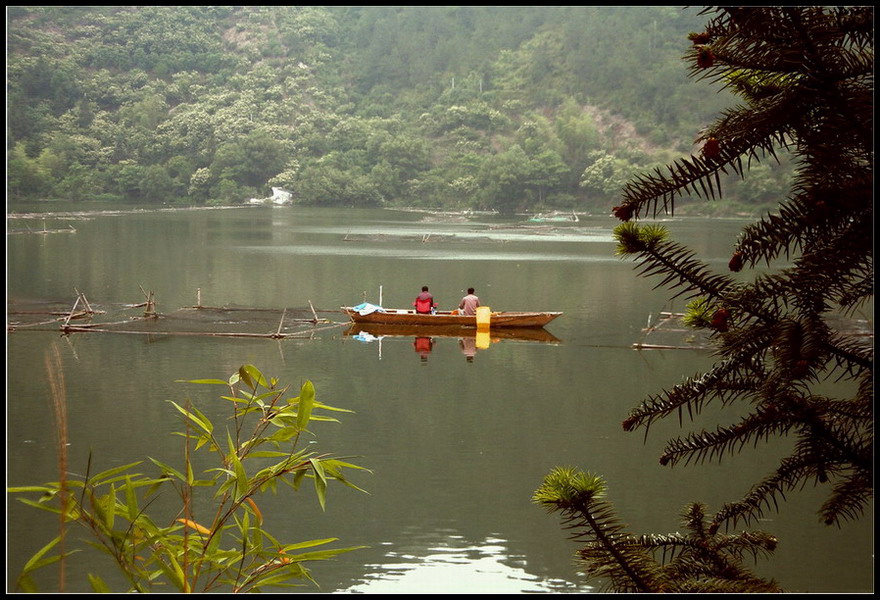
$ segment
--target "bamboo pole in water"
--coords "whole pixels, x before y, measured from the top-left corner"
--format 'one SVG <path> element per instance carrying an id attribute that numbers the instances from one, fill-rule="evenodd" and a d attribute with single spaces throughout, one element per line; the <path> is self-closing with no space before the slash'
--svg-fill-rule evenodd
<path id="1" fill-rule="evenodd" d="M 277 329 L 275 335 L 277 337 L 281 336 L 281 330 L 283 326 L 284 320 L 285 314 L 286 316 L 286 309 L 287 311 L 286 307 L 283 312 Z"/>
<path id="2" fill-rule="evenodd" d="M 77 298 L 70 312 L 64 322 L 64 326 L 67 326 L 75 311 L 78 304 L 80 300 L 80 296 L 77 296 Z"/>

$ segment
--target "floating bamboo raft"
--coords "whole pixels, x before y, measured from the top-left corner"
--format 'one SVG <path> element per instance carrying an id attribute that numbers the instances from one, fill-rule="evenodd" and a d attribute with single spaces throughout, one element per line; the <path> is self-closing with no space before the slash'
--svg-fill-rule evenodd
<path id="1" fill-rule="evenodd" d="M 674 350 L 711 350 L 710 335 L 707 331 L 687 327 L 682 322 L 684 313 L 661 311 L 656 322 L 650 314 L 646 327 L 642 329 L 642 335 L 640 340 L 633 343 L 632 348 L 640 350 L 661 350 L 665 349 Z M 829 319 L 829 324 L 840 334 L 855 338 L 873 337 L 873 327 L 867 320 L 842 319 Z"/>
<path id="2" fill-rule="evenodd" d="M 633 348 L 641 350 L 658 349 L 675 349 L 706 350 L 710 348 L 708 335 L 704 332 L 688 328 L 681 323 L 682 313 L 662 311 L 658 315 L 657 321 L 653 321 L 653 315 L 649 315 L 646 327 L 642 329 L 642 336 L 640 340 L 632 344 Z"/>
<path id="3" fill-rule="evenodd" d="M 25 229 L 11 230 L 7 230 L 7 235 L 24 234 L 45 234 L 68 233 L 77 233 L 76 229 L 69 224 L 67 228 L 55 229 L 50 229 L 46 228 L 44 223 L 43 229 L 32 229 L 28 227 Z"/>
<path id="4" fill-rule="evenodd" d="M 155 294 L 140 288 L 146 300 L 138 303 L 103 306 L 90 303 L 84 294 L 76 290 L 77 296 L 71 308 L 64 310 L 61 302 L 17 301 L 7 303 L 7 332 L 58 330 L 64 335 L 78 333 L 102 333 L 135 334 L 155 336 L 194 336 L 280 339 L 309 337 L 318 331 L 351 325 L 349 321 L 337 322 L 319 316 L 319 313 L 340 313 L 338 310 L 316 310 L 309 300 L 309 307 L 276 309 L 202 305 L 199 290 L 196 305 L 177 309 L 169 313 L 158 312 Z"/>

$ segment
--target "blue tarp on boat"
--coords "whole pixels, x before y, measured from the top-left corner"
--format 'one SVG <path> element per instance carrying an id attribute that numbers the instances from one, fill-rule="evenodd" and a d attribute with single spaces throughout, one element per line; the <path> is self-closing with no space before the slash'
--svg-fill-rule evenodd
<path id="1" fill-rule="evenodd" d="M 385 312 L 384 308 L 380 306 L 375 305 L 368 303 L 363 303 L 351 308 L 356 311 L 361 315 L 366 315 L 370 314 L 374 312 Z"/>

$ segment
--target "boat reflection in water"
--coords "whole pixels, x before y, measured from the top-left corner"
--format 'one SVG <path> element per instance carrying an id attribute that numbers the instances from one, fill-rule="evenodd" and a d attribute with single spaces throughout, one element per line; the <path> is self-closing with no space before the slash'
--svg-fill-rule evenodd
<path id="1" fill-rule="evenodd" d="M 437 338 L 457 338 L 462 353 L 468 362 L 472 362 L 478 350 L 488 349 L 492 343 L 497 343 L 504 340 L 546 343 L 561 343 L 559 339 L 543 328 L 502 328 L 486 330 L 452 325 L 431 326 L 354 323 L 344 334 L 364 342 L 380 341 L 386 337 L 412 337 L 414 351 L 419 355 L 422 362 L 426 362 Z"/>

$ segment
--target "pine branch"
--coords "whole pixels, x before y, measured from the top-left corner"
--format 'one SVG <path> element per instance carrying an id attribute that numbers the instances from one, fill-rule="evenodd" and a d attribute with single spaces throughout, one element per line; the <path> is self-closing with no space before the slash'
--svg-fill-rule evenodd
<path id="1" fill-rule="evenodd" d="M 605 483 L 601 478 L 570 468 L 557 467 L 549 473 L 533 496 L 533 501 L 552 512 L 560 511 L 563 515 L 565 528 L 577 531 L 572 539 L 588 542 L 578 553 L 588 564 L 588 577 L 593 578 L 609 578 L 617 590 L 624 591 L 655 592 L 663 590 L 663 586 L 657 566 L 643 549 L 620 542 L 627 537 L 623 533 L 624 526 L 619 522 L 611 505 L 601 499 L 605 490 Z"/>
<path id="2" fill-rule="evenodd" d="M 744 228 L 736 247 L 742 265 L 754 266 L 761 261 L 769 265 L 771 261 L 782 256 L 787 259 L 813 244 L 824 243 L 827 248 L 831 242 L 848 241 L 850 245 L 861 245 L 862 249 L 870 242 L 870 236 L 863 235 L 870 232 L 873 225 L 872 210 L 867 214 L 863 214 L 863 209 L 871 200 L 862 196 L 872 188 L 868 179 L 854 180 L 823 182 L 805 180 L 797 184 L 795 197 L 780 206 L 779 215 L 769 215 L 763 219 Z"/>
<path id="3" fill-rule="evenodd" d="M 834 488 L 832 495 L 822 508 L 824 521 L 829 525 L 845 518 L 855 518 L 862 515 L 873 495 L 871 473 L 859 468 L 853 471 L 850 465 L 842 465 L 829 457 L 829 453 L 834 451 L 833 446 L 817 444 L 815 438 L 797 443 L 792 456 L 782 460 L 776 471 L 758 484 L 740 501 L 726 505 L 715 515 L 712 528 L 716 529 L 723 524 L 736 524 L 740 519 L 747 524 L 762 516 L 767 508 L 778 510 L 777 495 L 785 499 L 785 492 L 799 487 L 810 478 L 820 481 L 826 480 L 831 476 L 840 477 L 843 481 Z M 872 455 L 873 440 L 868 443 Z"/>
<path id="4" fill-rule="evenodd" d="M 784 499 L 786 493 L 810 483 L 831 483 L 831 494 L 820 513 L 828 525 L 863 515 L 873 496 L 873 337 L 855 338 L 831 327 L 840 313 L 850 314 L 873 303 L 873 7 L 714 7 L 703 12 L 711 16 L 704 32 L 689 35 L 695 46 L 686 54 L 694 77 L 719 83 L 747 102 L 728 111 L 697 137 L 703 144 L 700 156 L 677 160 L 663 173 L 658 169 L 634 179 L 624 190 L 623 202 L 612 211 L 624 223 L 615 230 L 619 254 L 635 254 L 640 276 L 661 276 L 659 285 L 689 298 L 687 324 L 710 329 L 718 360 L 711 370 L 646 400 L 625 419 L 623 429 L 648 428 L 657 420 L 677 413 L 680 426 L 686 415 L 693 419 L 711 401 L 746 405 L 746 413 L 737 424 L 691 433 L 669 442 L 659 462 L 669 465 L 720 459 L 767 439 L 785 436 L 795 439 L 790 455 L 741 499 L 722 508 L 706 531 L 701 528 L 702 514 L 695 508 L 687 525 L 693 535 L 628 538 L 618 543 L 655 549 L 671 559 L 664 574 L 678 592 L 773 588 L 774 582 L 750 581 L 751 574 L 738 571 L 742 552 L 764 552 L 758 539 L 716 536 L 718 529 L 752 521 Z M 730 171 L 744 177 L 752 163 L 775 158 L 778 149 L 791 151 L 798 163 L 794 184 L 777 212 L 744 229 L 727 267 L 734 272 L 764 263 L 774 271 L 758 275 L 749 283 L 713 273 L 688 250 L 629 221 L 643 214 L 673 211 L 676 198 L 688 194 L 711 200 L 721 195 L 719 175 Z M 852 381 L 858 388 L 851 398 L 835 399 L 814 391 L 834 379 Z M 773 263 L 781 258 L 792 263 L 779 268 Z"/>
<path id="5" fill-rule="evenodd" d="M 774 436 L 784 435 L 796 427 L 797 423 L 781 420 L 777 411 L 771 407 L 752 415 L 735 426 L 719 427 L 714 431 L 704 431 L 689 434 L 684 439 L 680 438 L 669 441 L 659 460 L 661 465 L 675 466 L 680 463 L 689 464 L 721 459 L 724 455 L 739 451 L 751 441 L 755 445 L 762 439 L 767 440 Z"/>
<path id="6" fill-rule="evenodd" d="M 691 296 L 702 295 L 712 298 L 719 298 L 734 287 L 735 283 L 730 276 L 713 274 L 706 264 L 694 258 L 694 252 L 680 244 L 664 240 L 665 232 L 662 228 L 654 230 L 652 237 L 641 228 L 624 222 L 614 230 L 614 235 L 618 242 L 617 254 L 637 254 L 636 260 L 641 276 L 662 275 L 666 277 L 654 287 L 682 288 L 676 296 L 687 294 Z"/>
<path id="7" fill-rule="evenodd" d="M 867 474 L 861 473 L 836 485 L 831 496 L 822 506 L 820 511 L 823 521 L 826 525 L 831 525 L 845 520 L 854 521 L 863 516 L 873 499 L 873 482 Z"/>
<path id="8" fill-rule="evenodd" d="M 667 579 L 672 582 L 677 592 L 709 591 L 713 592 L 732 591 L 781 591 L 775 583 L 759 579 L 742 566 L 743 558 L 748 555 L 755 559 L 768 556 L 774 552 L 777 545 L 776 537 L 763 532 L 741 532 L 733 535 L 710 532 L 705 519 L 705 506 L 697 502 L 686 506 L 682 514 L 682 524 L 690 533 L 686 536 L 679 534 L 643 536 L 627 540 L 627 543 L 643 546 L 655 554 L 660 550 Z"/>
<path id="9" fill-rule="evenodd" d="M 740 520 L 747 525 L 763 516 L 766 509 L 779 510 L 777 495 L 785 500 L 785 492 L 795 488 L 803 478 L 803 473 L 811 468 L 807 465 L 788 459 L 784 459 L 780 467 L 771 475 L 752 487 L 749 493 L 739 501 L 726 504 L 721 509 L 713 518 L 711 529 L 716 530 L 722 526 L 726 528 L 735 527 Z"/>
<path id="10" fill-rule="evenodd" d="M 640 426 L 644 426 L 648 430 L 653 423 L 671 414 L 678 413 L 680 425 L 685 411 L 691 420 L 700 413 L 703 407 L 709 400 L 717 399 L 725 404 L 752 392 L 759 386 L 759 380 L 747 377 L 738 379 L 734 375 L 741 369 L 741 365 L 733 361 L 725 361 L 701 376 L 687 379 L 684 383 L 675 386 L 661 395 L 653 395 L 643 401 L 639 407 L 631 411 L 623 423 L 624 431 L 631 431 Z"/>

